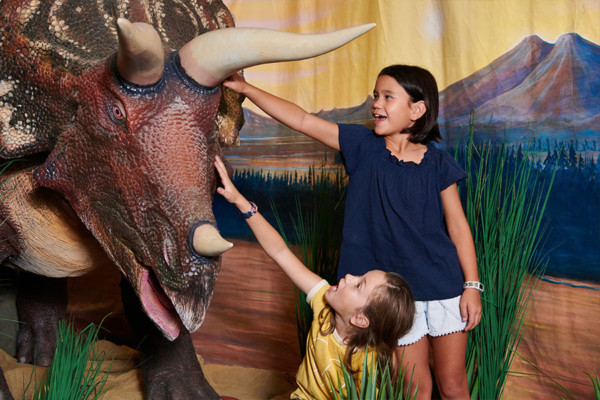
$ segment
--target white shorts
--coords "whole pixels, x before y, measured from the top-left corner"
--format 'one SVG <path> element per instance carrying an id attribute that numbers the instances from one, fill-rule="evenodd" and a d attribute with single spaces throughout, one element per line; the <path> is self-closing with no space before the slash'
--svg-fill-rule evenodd
<path id="1" fill-rule="evenodd" d="M 461 331 L 465 328 L 467 322 L 461 320 L 460 309 L 460 303 L 461 295 L 451 299 L 427 301 L 415 301 L 415 313 L 413 326 L 407 334 L 399 339 L 398 344 L 400 346 L 409 345 L 415 343 L 426 335 L 437 337 Z"/>

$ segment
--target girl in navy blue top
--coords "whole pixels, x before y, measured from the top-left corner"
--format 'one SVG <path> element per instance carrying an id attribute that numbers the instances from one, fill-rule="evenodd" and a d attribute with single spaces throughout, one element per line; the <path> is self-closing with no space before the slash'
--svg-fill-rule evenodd
<path id="1" fill-rule="evenodd" d="M 431 143 L 441 139 L 437 122 L 439 104 L 437 85 L 432 75 L 421 67 L 394 65 L 383 69 L 378 76 L 373 93 L 372 113 L 375 125 L 372 131 L 360 125 L 334 124 L 307 112 L 295 104 L 279 98 L 250 85 L 237 73 L 223 84 L 244 95 L 264 111 L 280 122 L 341 152 L 349 180 L 339 271 L 339 277 L 348 273 L 360 275 L 374 269 L 399 272 L 407 280 L 417 301 L 413 329 L 399 341 L 397 355 L 403 357 L 406 380 L 413 378 L 412 388 L 418 383 L 418 399 L 431 398 L 432 384 L 429 363 L 429 350 L 431 346 L 434 363 L 433 369 L 440 393 L 443 399 L 469 399 L 465 367 L 467 333 L 481 321 L 480 293 L 484 288 L 479 282 L 475 251 L 470 229 L 464 214 L 456 185 L 467 175 L 450 155 L 435 148 Z"/>

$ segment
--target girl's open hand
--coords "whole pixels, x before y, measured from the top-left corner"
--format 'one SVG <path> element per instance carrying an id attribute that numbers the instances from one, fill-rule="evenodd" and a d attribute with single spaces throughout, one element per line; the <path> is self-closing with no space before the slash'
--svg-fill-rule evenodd
<path id="1" fill-rule="evenodd" d="M 223 162 L 219 156 L 215 156 L 215 160 L 214 164 L 217 171 L 221 179 L 223 187 L 217 187 L 217 192 L 221 195 L 230 203 L 234 203 L 243 197 L 241 195 L 238 191 L 233 184 L 229 177 L 225 166 Z"/>
<path id="2" fill-rule="evenodd" d="M 241 73 L 237 72 L 236 72 L 225 80 L 222 85 L 238 93 L 242 93 L 242 95 L 245 88 L 247 84 L 248 85 Z"/>

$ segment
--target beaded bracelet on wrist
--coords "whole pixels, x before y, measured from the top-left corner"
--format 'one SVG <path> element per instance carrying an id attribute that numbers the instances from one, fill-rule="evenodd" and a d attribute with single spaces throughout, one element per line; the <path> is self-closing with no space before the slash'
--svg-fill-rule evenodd
<path id="1" fill-rule="evenodd" d="M 258 211 L 258 209 L 255 203 L 251 201 L 250 202 L 251 208 L 250 210 L 246 212 L 242 212 L 241 214 L 244 219 L 247 219 L 251 217 L 257 213 Z"/>
<path id="2" fill-rule="evenodd" d="M 483 292 L 484 290 L 484 286 L 481 282 L 475 281 L 468 281 L 463 284 L 463 289 L 468 289 L 466 288 L 474 289 L 480 292 Z"/>

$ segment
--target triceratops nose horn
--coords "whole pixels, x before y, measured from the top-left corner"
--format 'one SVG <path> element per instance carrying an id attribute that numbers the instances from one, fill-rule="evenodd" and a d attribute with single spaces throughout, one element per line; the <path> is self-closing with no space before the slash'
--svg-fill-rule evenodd
<path id="1" fill-rule="evenodd" d="M 202 256 L 211 257 L 217 256 L 230 249 L 234 245 L 224 239 L 223 239 L 215 227 L 207 223 L 197 226 L 193 232 L 192 245 L 195 251 Z"/>
<path id="2" fill-rule="evenodd" d="M 159 81 L 163 73 L 164 67 L 164 52 L 161 40 L 157 32 L 151 25 L 144 23 L 132 23 L 122 17 L 117 20 L 117 27 L 119 42 L 119 48 L 117 56 L 117 69 L 122 78 L 132 83 L 139 85 L 152 85 Z"/>
<path id="3" fill-rule="evenodd" d="M 314 57 L 328 52 L 340 47 L 373 28 L 376 24 L 367 24 L 323 34 L 297 34 L 257 28 L 230 28 L 220 29 L 202 34 L 186 44 L 178 51 L 182 66 L 190 77 L 203 86 L 213 87 L 224 81 L 229 76 L 235 72 L 251 66 L 275 62 L 298 60 Z"/>

